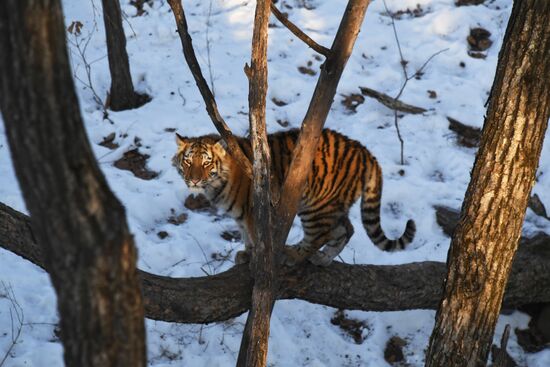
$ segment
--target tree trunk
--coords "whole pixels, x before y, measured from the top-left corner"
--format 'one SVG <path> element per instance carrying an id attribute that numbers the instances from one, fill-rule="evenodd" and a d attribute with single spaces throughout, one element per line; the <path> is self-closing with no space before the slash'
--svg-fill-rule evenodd
<path id="1" fill-rule="evenodd" d="M 268 25 L 271 0 L 257 0 L 252 43 L 251 66 L 245 66 L 245 71 L 249 80 L 249 100 L 251 143 L 253 152 L 252 207 L 251 211 L 253 222 L 247 229 L 253 245 L 251 255 L 251 274 L 254 280 L 252 292 L 252 301 L 241 343 L 237 366 L 242 367 L 263 367 L 267 364 L 268 342 L 270 330 L 270 319 L 275 300 L 274 292 L 275 276 L 274 249 L 272 219 L 273 211 L 271 205 L 271 161 L 266 128 L 266 102 L 268 69 L 267 64 Z"/>
<path id="2" fill-rule="evenodd" d="M 31 219 L 33 231 L 40 246 L 45 265 L 57 294 L 65 362 L 67 366 L 145 366 L 144 313 L 138 275 L 135 267 L 136 250 L 126 224 L 124 209 L 111 192 L 96 162 L 84 131 L 67 54 L 63 17 L 59 0 L 4 0 L 0 4 L 0 103 L 15 169 Z"/>
<path id="3" fill-rule="evenodd" d="M 106 36 L 109 66 L 111 77 L 111 86 L 108 101 L 108 107 L 114 111 L 118 111 L 136 108 L 144 104 L 150 100 L 149 96 L 135 93 L 132 81 L 126 46 L 126 38 L 124 32 L 122 21 L 121 10 L 119 0 L 102 0 L 103 14 Z"/>
<path id="4" fill-rule="evenodd" d="M 520 235 L 529 194 L 533 184 L 550 112 L 550 3 L 546 0 L 515 1 L 500 55 L 480 146 L 463 206 L 460 220 L 451 244 L 448 257 L 448 271 L 444 294 L 439 308 L 426 359 L 426 366 L 465 366 L 472 367 L 485 366 L 505 288 Z"/>
<path id="5" fill-rule="evenodd" d="M 334 261 L 329 267 L 320 267 L 307 263 L 297 267 L 282 267 L 277 275 L 279 286 L 276 292 L 276 299 L 299 299 L 336 308 L 370 311 L 399 311 L 415 309 L 436 309 L 443 293 L 441 281 L 445 276 L 446 268 L 444 263 L 434 262 L 425 262 L 397 265 L 349 265 Z M 238 265 L 224 272 L 212 276 L 188 278 L 172 278 L 139 271 L 144 297 L 146 317 L 155 320 L 183 323 L 210 323 L 231 319 L 247 311 L 251 303 L 252 281 L 248 265 Z M 550 302 L 550 235 L 540 235 L 531 239 L 523 238 L 516 254 L 503 301 L 503 307 L 511 309 L 528 304 Z M 29 217 L 0 203 L 0 246 L 44 268 L 43 249 L 36 244 Z M 448 228 L 453 220 L 450 216 L 447 220 Z"/>

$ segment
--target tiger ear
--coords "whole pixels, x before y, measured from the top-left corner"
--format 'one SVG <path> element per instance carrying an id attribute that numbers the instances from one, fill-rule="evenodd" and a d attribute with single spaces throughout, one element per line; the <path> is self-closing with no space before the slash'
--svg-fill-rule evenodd
<path id="1" fill-rule="evenodd" d="M 188 141 L 189 139 L 180 135 L 177 132 L 176 135 L 176 142 L 179 148 L 184 148 L 188 145 Z"/>
<path id="2" fill-rule="evenodd" d="M 223 139 L 221 139 L 213 145 L 213 148 L 212 148 L 215 153 L 221 157 L 223 157 L 226 155 L 226 151 L 227 145 Z"/>

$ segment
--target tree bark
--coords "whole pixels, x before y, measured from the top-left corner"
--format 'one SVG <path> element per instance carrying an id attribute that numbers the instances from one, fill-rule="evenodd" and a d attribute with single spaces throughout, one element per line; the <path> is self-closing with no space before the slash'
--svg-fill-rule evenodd
<path id="1" fill-rule="evenodd" d="M 58 307 L 65 362 L 67 366 L 145 366 L 144 313 L 138 275 L 135 268 L 136 250 L 126 224 L 124 209 L 111 192 L 96 162 L 84 131 L 67 54 L 63 18 L 59 0 L 7 0 L 0 3 L 0 104 L 15 169 L 31 219 L 43 262 L 50 276 L 58 297 Z"/>
<path id="2" fill-rule="evenodd" d="M 330 53 L 322 67 L 320 75 L 307 111 L 301 126 L 301 131 L 295 148 L 293 152 L 293 158 L 280 194 L 280 198 L 274 218 L 278 218 L 274 226 L 278 229 L 274 240 L 275 244 L 284 243 L 296 214 L 307 175 L 311 166 L 318 142 L 335 95 L 337 87 L 346 64 L 351 54 L 368 6 L 370 2 L 369 0 L 349 0 L 331 48 Z"/>
<path id="3" fill-rule="evenodd" d="M 271 197 L 271 164 L 270 151 L 267 138 L 266 117 L 267 78 L 268 72 L 267 60 L 268 26 L 271 0 L 257 0 L 252 41 L 251 66 L 245 65 L 245 72 L 249 80 L 249 108 L 250 136 L 253 153 L 252 204 L 251 212 L 253 221 L 248 229 L 252 244 L 250 269 L 253 280 L 252 297 L 251 306 L 242 339 L 237 363 L 238 367 L 263 367 L 267 364 L 268 342 L 270 330 L 270 319 L 275 300 L 274 292 L 275 280 L 275 271 Z"/>
<path id="4" fill-rule="evenodd" d="M 118 111 L 136 108 L 144 104 L 150 100 L 149 96 L 135 92 L 131 76 L 130 69 L 126 47 L 126 39 L 123 28 L 121 10 L 119 0 L 102 0 L 103 12 L 103 16 L 105 27 L 107 46 L 109 66 L 111 77 L 111 85 L 107 107 L 114 111 Z"/>
<path id="5" fill-rule="evenodd" d="M 278 273 L 279 285 L 276 290 L 276 299 L 299 299 L 338 308 L 368 311 L 399 311 L 415 309 L 436 309 L 441 298 L 443 287 L 441 281 L 445 276 L 446 268 L 444 263 L 424 262 L 393 266 L 351 265 L 334 262 L 328 267 L 320 267 L 307 263 L 297 267 L 282 267 Z M 214 276 L 191 278 L 174 278 L 159 276 L 141 271 L 140 276 L 144 297 L 145 310 L 147 318 L 163 321 L 183 323 L 208 323 L 222 321 L 235 317 L 247 311 L 251 303 L 252 281 L 248 265 L 240 265 Z M 503 301 L 503 307 L 510 309 L 526 304 L 550 302 L 550 236 L 541 235 L 531 239 L 523 239 L 515 258 Z M 0 203 L 0 246 L 44 268 L 43 250 L 36 244 L 30 221 L 28 217 Z"/>
<path id="6" fill-rule="evenodd" d="M 451 244 L 448 256 L 448 271 L 444 294 L 439 308 L 426 359 L 426 366 L 465 366 L 472 367 L 485 366 L 513 258 L 516 251 L 530 191 L 533 185 L 541 149 L 550 113 L 550 22 L 550 2 L 542 0 L 515 1 L 501 50 L 480 146 L 463 206 L 460 220 Z"/>

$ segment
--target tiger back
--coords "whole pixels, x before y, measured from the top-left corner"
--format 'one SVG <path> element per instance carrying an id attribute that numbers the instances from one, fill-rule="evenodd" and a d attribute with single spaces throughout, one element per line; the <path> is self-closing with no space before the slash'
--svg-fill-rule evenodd
<path id="1" fill-rule="evenodd" d="M 329 129 L 323 129 L 299 205 L 298 214 L 302 223 L 304 237 L 297 245 L 285 247 L 285 263 L 292 265 L 308 259 L 315 264 L 328 265 L 343 249 L 353 234 L 353 227 L 348 217 L 350 207 L 361 197 L 361 218 L 367 234 L 376 246 L 385 251 L 392 251 L 402 249 L 413 240 L 416 230 L 414 221 L 409 220 L 403 235 L 397 239 L 387 239 L 380 225 L 380 210 L 382 187 L 382 171 L 376 160 L 365 147 L 358 142 Z M 223 143 L 218 136 L 212 135 L 188 139 L 177 134 L 178 151 L 172 160 L 192 192 L 204 194 L 213 205 L 234 217 L 241 229 L 245 243 L 245 251 L 237 254 L 236 262 L 246 262 L 251 245 L 248 234 L 252 231 L 253 221 L 251 217 L 251 182 L 233 158 L 225 151 Z M 300 131 L 293 129 L 268 135 L 272 161 L 272 175 L 282 184 L 289 168 L 293 150 Z M 237 141 L 247 156 L 252 156 L 249 140 L 239 137 Z"/>

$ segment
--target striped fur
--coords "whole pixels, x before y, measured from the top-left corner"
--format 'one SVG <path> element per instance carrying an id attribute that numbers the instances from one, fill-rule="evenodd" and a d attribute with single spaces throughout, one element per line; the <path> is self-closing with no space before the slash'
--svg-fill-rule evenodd
<path id="1" fill-rule="evenodd" d="M 415 233 L 415 225 L 412 220 L 408 220 L 404 234 L 400 238 L 393 240 L 386 238 L 380 224 L 380 209 L 382 185 L 382 176 L 381 169 L 376 160 L 360 143 L 329 129 L 324 129 L 319 144 L 307 181 L 298 211 L 304 229 L 304 238 L 299 244 L 286 248 L 287 264 L 293 264 L 308 259 L 315 264 L 328 265 L 343 249 L 354 232 L 348 217 L 349 208 L 361 196 L 361 217 L 366 232 L 375 245 L 382 250 L 389 251 L 402 249 L 413 240 Z M 251 245 L 246 235 L 251 229 L 250 207 L 251 201 L 251 182 L 230 155 L 226 154 L 220 137 L 211 135 L 193 138 L 187 138 L 177 135 L 178 151 L 172 160 L 192 192 L 202 193 L 216 206 L 235 218 L 245 236 L 245 243 L 247 251 Z M 299 131 L 295 129 L 267 136 L 272 153 L 272 174 L 282 183 L 288 169 Z M 246 155 L 251 156 L 251 148 L 247 139 L 237 138 Z M 246 253 L 241 252 L 237 261 L 245 261 Z"/>

